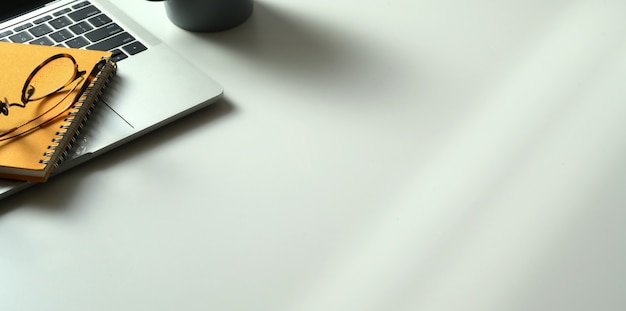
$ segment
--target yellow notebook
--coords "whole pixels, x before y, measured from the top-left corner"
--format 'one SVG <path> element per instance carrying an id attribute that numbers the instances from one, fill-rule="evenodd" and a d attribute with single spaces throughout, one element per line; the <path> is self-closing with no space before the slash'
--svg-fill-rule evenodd
<path id="1" fill-rule="evenodd" d="M 52 171 L 59 166 L 70 150 L 75 139 L 108 82 L 115 75 L 116 65 L 110 60 L 111 52 L 83 50 L 55 47 L 0 42 L 0 178 L 6 178 L 42 182 L 46 181 Z"/>

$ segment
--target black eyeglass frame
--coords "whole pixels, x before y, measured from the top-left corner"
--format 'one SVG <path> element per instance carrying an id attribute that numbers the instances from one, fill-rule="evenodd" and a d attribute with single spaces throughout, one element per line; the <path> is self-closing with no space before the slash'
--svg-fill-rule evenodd
<path id="1" fill-rule="evenodd" d="M 52 56 L 45 60 L 33 70 L 27 79 L 22 89 L 22 104 L 14 103 L 9 105 L 5 97 L 5 102 L 0 102 L 0 114 L 8 115 L 8 107 L 15 106 L 25 108 L 28 102 L 43 99 L 60 91 L 84 76 L 87 71 L 79 71 L 77 62 L 72 55 L 65 53 L 60 53 Z M 72 61 L 74 69 L 73 75 L 64 85 L 59 87 L 55 90 L 37 98 L 31 98 L 34 93 L 34 89 L 30 84 L 31 81 L 41 69 L 51 62 L 62 57 L 66 57 Z M 74 86 L 62 100 L 43 113 L 32 119 L 3 133 L 0 133 L 0 142 L 28 134 L 47 125 L 58 117 L 65 111 L 66 111 L 79 99 L 96 77 L 108 60 L 108 58 L 103 58 L 96 64 L 87 77 L 81 88 L 77 92 L 76 96 L 68 106 L 56 115 L 52 116 L 41 123 L 26 130 L 13 135 L 10 134 L 17 131 L 21 128 L 37 120 L 54 109 L 65 100 L 70 93 L 75 90 L 78 85 Z"/>
<path id="2" fill-rule="evenodd" d="M 22 89 L 21 102 L 25 105 L 29 102 L 39 100 L 56 93 L 69 85 L 84 75 L 87 71 L 78 71 L 78 65 L 75 59 L 72 55 L 65 53 L 60 53 L 52 56 L 45 60 L 33 70 L 29 76 L 26 80 L 24 85 Z M 44 95 L 34 98 L 32 96 L 35 90 L 33 86 L 30 84 L 32 80 L 39 72 L 43 68 L 50 63 L 56 60 L 64 57 L 69 59 L 73 63 L 74 71 L 72 76 L 65 84 L 50 92 Z"/>

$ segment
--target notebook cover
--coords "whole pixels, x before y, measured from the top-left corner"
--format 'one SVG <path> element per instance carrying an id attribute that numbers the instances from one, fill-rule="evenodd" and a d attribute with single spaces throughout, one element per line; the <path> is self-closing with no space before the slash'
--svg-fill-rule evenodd
<path id="1" fill-rule="evenodd" d="M 25 135 L 0 142 L 0 178 L 7 178 L 42 182 L 46 180 L 52 171 L 62 159 L 71 143 L 71 137 L 83 122 L 90 106 L 97 100 L 95 94 L 82 94 L 79 101 L 57 118 L 45 126 Z M 33 69 L 51 56 L 60 53 L 70 54 L 76 59 L 79 71 L 87 71 L 85 78 L 101 60 L 111 56 L 111 52 L 84 50 L 56 47 L 0 42 L 0 101 L 6 98 L 10 102 L 20 102 L 21 95 L 24 84 Z M 12 107 L 8 116 L 0 114 L 0 133 L 6 132 L 7 126 L 3 119 L 11 117 L 27 119 L 39 114 L 36 108 L 38 101 L 28 102 L 26 108 Z M 66 106 L 65 101 L 73 102 L 84 83 L 88 83 L 88 79 L 84 79 L 68 96 L 64 98 L 65 94 L 55 94 L 53 98 L 47 100 L 64 101 L 59 107 Z M 107 77 L 98 76 L 98 79 L 109 79 L 108 75 L 115 72 L 110 67 L 116 65 L 109 61 L 108 68 L 111 73 L 107 72 Z M 94 91 L 93 85 L 87 88 L 85 93 L 100 93 L 101 89 Z"/>

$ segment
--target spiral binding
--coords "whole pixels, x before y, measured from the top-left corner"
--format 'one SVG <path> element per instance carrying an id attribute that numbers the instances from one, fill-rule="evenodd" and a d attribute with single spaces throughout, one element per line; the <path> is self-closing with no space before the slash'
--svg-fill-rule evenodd
<path id="1" fill-rule="evenodd" d="M 49 145 L 47 149 L 49 150 L 42 155 L 48 159 L 40 159 L 40 163 L 45 164 L 54 163 L 54 169 L 58 168 L 69 155 L 79 135 L 96 104 L 101 98 L 104 90 L 110 83 L 117 69 L 117 65 L 113 62 L 109 60 L 103 67 L 101 71 L 97 74 L 92 84 L 88 86 L 84 93 L 72 107 L 70 107 L 73 111 L 69 112 L 65 120 L 67 123 L 62 125 L 56 135 L 58 135 L 52 141 L 56 145 Z"/>

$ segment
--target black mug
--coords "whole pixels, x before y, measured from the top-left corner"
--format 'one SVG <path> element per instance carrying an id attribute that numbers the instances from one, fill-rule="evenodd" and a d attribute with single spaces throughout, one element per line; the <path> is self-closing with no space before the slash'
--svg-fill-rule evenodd
<path id="1" fill-rule="evenodd" d="M 169 18 L 174 24 L 183 29 L 195 32 L 211 32 L 225 30 L 236 26 L 244 22 L 251 15 L 253 7 L 253 0 L 148 0 L 151 1 L 165 1 L 165 7 L 166 13 Z"/>

